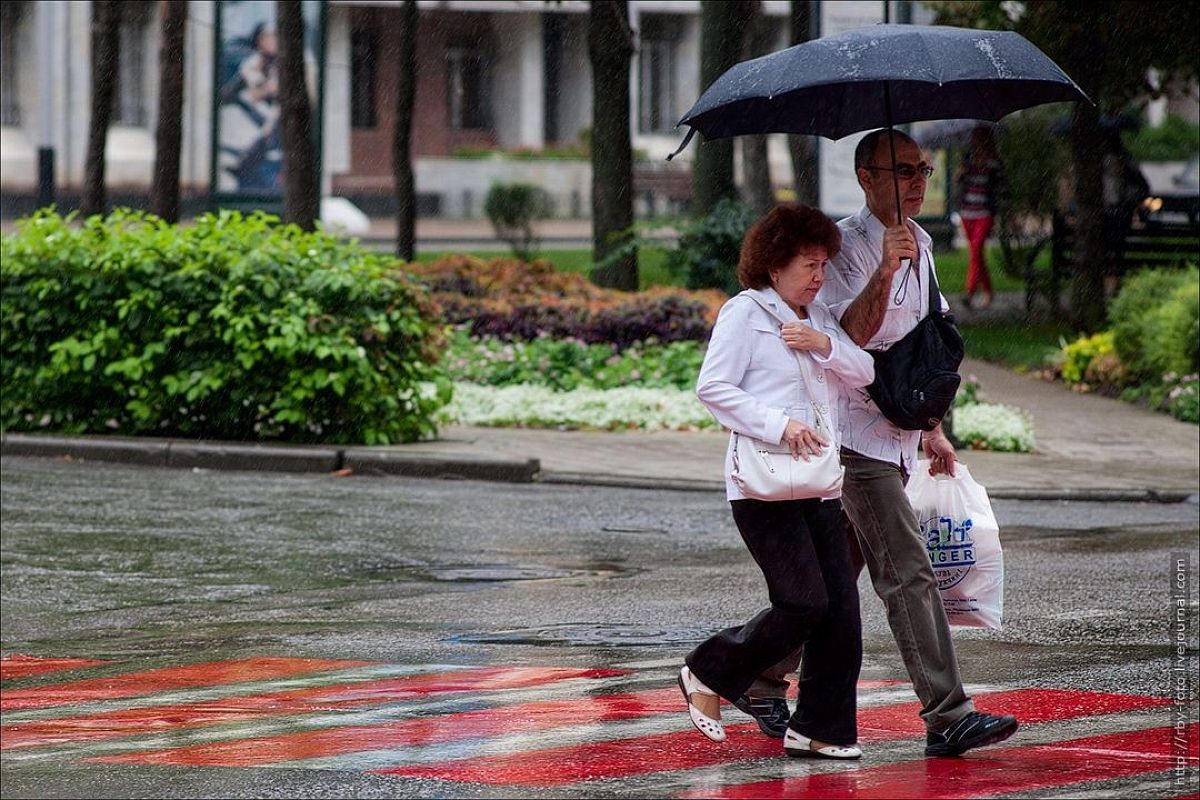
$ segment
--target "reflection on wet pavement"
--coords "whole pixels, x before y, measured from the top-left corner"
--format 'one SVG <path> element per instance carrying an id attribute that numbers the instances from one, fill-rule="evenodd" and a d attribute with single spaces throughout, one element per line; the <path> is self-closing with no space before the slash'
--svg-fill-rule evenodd
<path id="1" fill-rule="evenodd" d="M 755 725 L 727 706 L 729 741 L 716 746 L 692 731 L 674 684 L 672 660 L 606 668 L 404 666 L 340 660 L 253 658 L 121 672 L 122 665 L 74 659 L 42 659 L 26 655 L 4 657 L 2 750 L 6 769 L 67 760 L 101 764 L 373 771 L 396 778 L 446 781 L 461 785 L 540 789 L 604 787 L 600 794 L 620 797 L 624 785 L 651 777 L 671 795 L 690 797 L 978 797 L 1158 775 L 1180 763 L 1194 774 L 1195 757 L 1196 724 L 1170 727 L 1169 698 L 1057 689 L 1004 689 L 974 692 L 978 707 L 1017 714 L 1023 730 L 1011 742 L 957 759 L 920 759 L 924 730 L 908 685 L 892 680 L 860 682 L 859 732 L 868 755 L 860 764 L 805 763 L 800 774 L 781 754 L 779 741 L 762 736 Z M 57 671 L 74 679 L 54 681 Z"/>

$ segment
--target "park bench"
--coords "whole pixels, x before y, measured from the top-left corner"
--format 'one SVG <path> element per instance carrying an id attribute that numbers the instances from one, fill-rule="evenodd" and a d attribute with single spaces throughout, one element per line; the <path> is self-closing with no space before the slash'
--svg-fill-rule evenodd
<path id="1" fill-rule="evenodd" d="M 1073 250 L 1075 242 L 1075 230 L 1070 220 L 1057 211 L 1053 216 L 1051 233 L 1030 238 L 1009 258 L 1006 253 L 1006 264 L 1015 264 L 1014 276 L 1024 279 L 1026 309 L 1030 310 L 1038 296 L 1045 297 L 1053 311 L 1057 309 L 1061 289 L 1068 282 L 1073 266 Z M 1119 252 L 1115 255 L 1117 267 L 1121 275 L 1143 267 L 1179 267 L 1200 262 L 1200 226 L 1194 217 L 1174 219 L 1145 219 L 1130 227 L 1122 239 Z M 1049 265 L 1039 258 L 1046 246 L 1050 247 Z"/>
<path id="2" fill-rule="evenodd" d="M 643 164 L 639 163 L 633 169 L 633 187 L 635 195 L 645 204 L 645 212 L 649 215 L 683 213 L 687 208 L 692 198 L 692 170 L 671 165 Z"/>

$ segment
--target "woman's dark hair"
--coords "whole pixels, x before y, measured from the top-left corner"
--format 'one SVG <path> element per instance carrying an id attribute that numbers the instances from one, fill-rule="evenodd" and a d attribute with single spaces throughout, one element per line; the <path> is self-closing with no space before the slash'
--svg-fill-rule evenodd
<path id="1" fill-rule="evenodd" d="M 771 286 L 770 273 L 787 265 L 801 250 L 816 246 L 823 246 L 831 259 L 841 250 L 841 235 L 837 225 L 819 209 L 795 204 L 780 204 L 751 227 L 744 237 L 737 270 L 739 282 L 743 288 L 760 289 Z"/>

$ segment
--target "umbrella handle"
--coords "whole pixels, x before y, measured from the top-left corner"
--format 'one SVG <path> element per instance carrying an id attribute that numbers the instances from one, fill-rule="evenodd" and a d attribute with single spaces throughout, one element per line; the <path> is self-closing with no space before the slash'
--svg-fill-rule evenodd
<path id="1" fill-rule="evenodd" d="M 888 136 L 893 168 L 891 172 L 893 179 L 893 184 L 896 207 L 897 224 L 903 224 L 903 213 L 901 208 L 898 184 L 898 176 L 896 170 L 896 158 L 894 136 L 894 126 L 892 120 L 892 112 L 890 96 L 890 81 L 884 81 L 884 90 L 885 111 L 888 131 Z"/>

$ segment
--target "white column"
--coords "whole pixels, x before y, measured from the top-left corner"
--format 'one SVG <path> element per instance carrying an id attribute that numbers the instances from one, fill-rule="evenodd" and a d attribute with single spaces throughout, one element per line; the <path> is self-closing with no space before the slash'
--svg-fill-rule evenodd
<path id="1" fill-rule="evenodd" d="M 505 148 L 529 148 L 538 149 L 544 146 L 544 59 L 541 12 L 529 13 L 495 13 L 493 17 L 497 45 L 496 72 L 491 76 L 493 89 L 492 110 L 498 143 Z"/>
<path id="2" fill-rule="evenodd" d="M 343 5 L 330 5 L 328 9 L 326 37 L 325 67 L 324 115 L 322 133 L 322 178 L 321 195 L 326 198 L 332 194 L 332 174 L 345 172 L 349 169 L 351 136 L 350 113 L 351 76 L 350 72 L 351 52 L 350 7 Z"/>
<path id="3" fill-rule="evenodd" d="M 215 3 L 210 0 L 192 0 L 189 4 L 189 17 L 185 37 L 185 62 L 183 120 L 183 131 L 181 147 L 181 187 L 186 190 L 207 190 L 210 180 L 211 131 L 213 94 Z"/>

